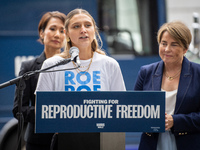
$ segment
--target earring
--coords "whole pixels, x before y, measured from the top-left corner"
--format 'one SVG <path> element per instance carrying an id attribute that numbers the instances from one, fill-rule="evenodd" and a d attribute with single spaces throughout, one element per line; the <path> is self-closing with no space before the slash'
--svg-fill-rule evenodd
<path id="1" fill-rule="evenodd" d="M 70 42 L 70 38 L 68 36 L 67 38 L 67 42 Z"/>

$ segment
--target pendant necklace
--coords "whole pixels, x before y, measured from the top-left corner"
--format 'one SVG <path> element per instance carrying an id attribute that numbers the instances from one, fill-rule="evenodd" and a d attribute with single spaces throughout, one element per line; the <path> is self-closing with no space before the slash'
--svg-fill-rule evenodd
<path id="1" fill-rule="evenodd" d="M 178 77 L 178 76 L 181 71 L 181 69 L 177 72 L 179 73 L 176 73 L 174 76 L 170 76 L 167 74 L 167 70 L 165 73 L 165 77 L 166 75 L 167 79 L 171 81 L 177 77 Z"/>
<path id="2" fill-rule="evenodd" d="M 77 73 L 81 75 L 85 75 L 89 70 L 92 63 L 93 58 L 93 54 L 92 53 L 92 57 L 90 61 L 89 65 L 85 66 L 80 66 L 80 68 L 86 68 L 87 66 L 87 69 L 85 70 L 81 70 L 78 68 L 76 69 Z M 73 62 L 74 67 L 77 67 L 77 65 Z"/>

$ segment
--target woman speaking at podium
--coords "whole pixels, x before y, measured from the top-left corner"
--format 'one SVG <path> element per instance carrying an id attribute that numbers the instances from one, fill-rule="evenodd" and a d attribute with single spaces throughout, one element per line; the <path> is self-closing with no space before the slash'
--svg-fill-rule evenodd
<path id="1" fill-rule="evenodd" d="M 99 42 L 102 42 L 98 32 L 96 24 L 93 18 L 86 10 L 80 9 L 75 9 L 68 13 L 67 18 L 65 24 L 65 31 L 67 40 L 67 44 L 64 52 L 48 59 L 44 62 L 42 68 L 45 68 L 51 66 L 60 61 L 71 57 L 69 53 L 71 47 L 77 47 L 79 50 L 80 64 L 75 63 L 74 61 L 67 64 L 55 67 L 50 70 L 59 70 L 78 67 L 79 64 L 81 66 L 74 70 L 61 71 L 46 73 L 40 73 L 39 79 L 36 91 L 126 91 L 125 86 L 121 70 L 117 61 L 110 57 L 106 56 L 104 51 L 102 51 Z M 66 133 L 67 138 L 64 140 L 68 143 L 66 149 L 75 150 L 81 148 L 81 150 L 98 150 L 99 146 L 95 139 L 98 139 L 100 133 Z"/>

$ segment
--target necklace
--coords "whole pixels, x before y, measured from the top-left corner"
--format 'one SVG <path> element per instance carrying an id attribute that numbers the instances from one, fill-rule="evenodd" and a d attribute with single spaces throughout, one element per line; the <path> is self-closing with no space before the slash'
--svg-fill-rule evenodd
<path id="1" fill-rule="evenodd" d="M 93 54 L 92 54 L 92 57 L 91 59 L 89 65 L 86 66 L 80 66 L 80 68 L 86 68 L 87 67 L 87 69 L 86 70 L 81 70 L 78 68 L 76 70 L 78 74 L 83 75 L 86 74 L 90 68 L 90 67 L 92 63 L 92 60 L 93 60 Z M 73 62 L 74 67 L 77 67 L 77 65 Z M 87 67 L 88 66 L 88 67 Z"/>
<path id="2" fill-rule="evenodd" d="M 165 77 L 166 76 L 169 81 L 170 79 L 170 81 L 176 78 L 177 76 L 178 78 L 178 76 L 181 71 L 181 68 L 174 76 L 170 76 L 167 74 L 167 70 L 165 73 Z"/>

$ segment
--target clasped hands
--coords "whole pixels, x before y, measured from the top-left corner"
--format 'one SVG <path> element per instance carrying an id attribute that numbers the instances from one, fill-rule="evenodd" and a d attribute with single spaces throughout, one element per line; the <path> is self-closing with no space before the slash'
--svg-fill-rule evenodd
<path id="1" fill-rule="evenodd" d="M 170 115 L 166 113 L 165 114 L 165 130 L 169 130 L 173 127 L 174 123 L 172 115 Z"/>

